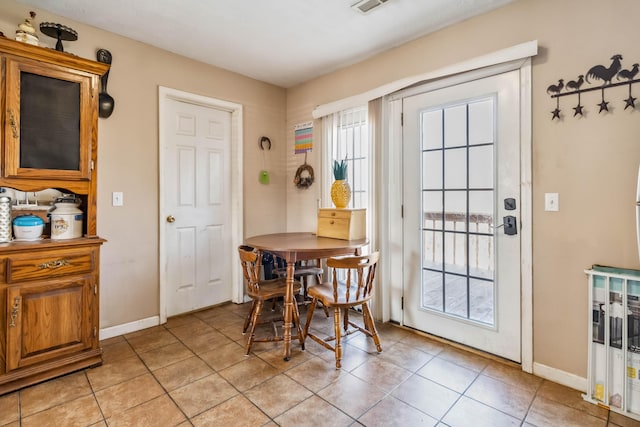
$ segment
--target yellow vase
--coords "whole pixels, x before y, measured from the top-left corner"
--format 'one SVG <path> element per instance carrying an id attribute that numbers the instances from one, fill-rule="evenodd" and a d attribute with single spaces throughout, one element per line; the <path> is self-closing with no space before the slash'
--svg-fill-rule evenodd
<path id="1" fill-rule="evenodd" d="M 335 206 L 340 209 L 345 208 L 348 206 L 350 200 L 351 194 L 350 186 L 346 180 L 335 180 L 331 188 L 331 198 Z"/>

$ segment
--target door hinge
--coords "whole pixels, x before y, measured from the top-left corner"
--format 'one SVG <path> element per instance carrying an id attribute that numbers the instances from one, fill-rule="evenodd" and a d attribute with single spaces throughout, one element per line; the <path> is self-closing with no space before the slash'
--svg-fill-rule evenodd
<path id="1" fill-rule="evenodd" d="M 98 284 L 94 285 L 94 295 L 97 295 L 98 291 L 98 286 L 96 285 Z"/>
<path id="2" fill-rule="evenodd" d="M 401 310 L 405 309 L 404 308 L 404 297 L 401 297 Z"/>
<path id="3" fill-rule="evenodd" d="M 404 218 L 404 205 L 401 205 L 401 218 Z"/>
<path id="4" fill-rule="evenodd" d="M 94 162 L 92 159 L 90 162 L 90 170 L 94 170 Z"/>
<path id="5" fill-rule="evenodd" d="M 95 326 L 93 329 L 93 336 L 96 337 L 97 337 L 97 329 Z"/>
<path id="6" fill-rule="evenodd" d="M 402 127 L 404 123 L 403 119 L 404 117 L 404 113 L 401 113 L 400 116 L 400 124 Z"/>

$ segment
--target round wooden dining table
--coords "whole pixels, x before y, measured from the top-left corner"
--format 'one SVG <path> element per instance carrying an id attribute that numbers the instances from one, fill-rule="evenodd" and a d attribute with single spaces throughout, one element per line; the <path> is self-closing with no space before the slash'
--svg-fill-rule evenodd
<path id="1" fill-rule="evenodd" d="M 350 255 L 358 255 L 362 247 L 368 244 L 368 239 L 345 240 L 323 237 L 319 237 L 315 234 L 310 232 L 288 232 L 284 233 L 267 234 L 255 236 L 245 239 L 245 244 L 261 251 L 269 252 L 280 257 L 286 261 L 286 277 L 287 289 L 285 298 L 283 339 L 284 349 L 284 360 L 289 361 L 291 353 L 291 337 L 294 297 L 293 293 L 294 285 L 294 266 L 296 262 L 302 260 L 323 259 L 335 256 Z"/>

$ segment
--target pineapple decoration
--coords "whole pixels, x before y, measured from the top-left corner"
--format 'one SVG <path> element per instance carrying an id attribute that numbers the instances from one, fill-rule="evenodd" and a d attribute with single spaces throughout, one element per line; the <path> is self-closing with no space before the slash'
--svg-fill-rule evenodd
<path id="1" fill-rule="evenodd" d="M 335 181 L 333 183 L 331 189 L 331 198 L 335 206 L 340 209 L 345 208 L 348 206 L 351 196 L 350 186 L 346 180 L 347 170 L 347 165 L 345 160 L 338 161 L 334 159 L 333 172 Z"/>

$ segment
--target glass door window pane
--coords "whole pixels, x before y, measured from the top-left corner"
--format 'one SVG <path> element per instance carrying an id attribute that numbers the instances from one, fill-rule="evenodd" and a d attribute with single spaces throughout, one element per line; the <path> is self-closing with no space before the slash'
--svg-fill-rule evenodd
<path id="1" fill-rule="evenodd" d="M 423 244 L 423 308 L 490 325 L 494 324 L 495 303 L 494 268 L 495 261 L 494 228 L 494 126 L 493 122 L 494 106 L 493 98 L 485 98 L 467 103 L 424 112 L 421 117 L 422 176 Z"/>

